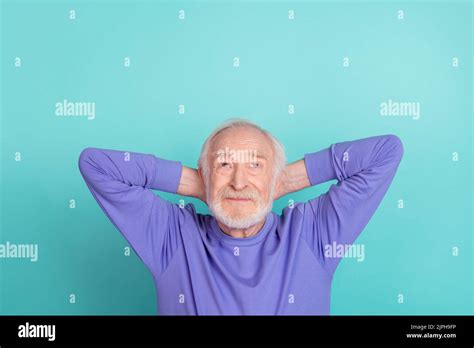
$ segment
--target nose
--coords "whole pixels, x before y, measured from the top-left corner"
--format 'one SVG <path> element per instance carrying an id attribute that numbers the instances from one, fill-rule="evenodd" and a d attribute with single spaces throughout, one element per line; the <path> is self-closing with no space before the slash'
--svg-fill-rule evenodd
<path id="1" fill-rule="evenodd" d="M 247 181 L 247 173 L 246 173 L 244 165 L 241 163 L 235 163 L 234 165 L 234 169 L 232 177 L 230 184 L 233 188 L 234 190 L 238 191 L 242 190 L 247 187 L 248 182 Z"/>

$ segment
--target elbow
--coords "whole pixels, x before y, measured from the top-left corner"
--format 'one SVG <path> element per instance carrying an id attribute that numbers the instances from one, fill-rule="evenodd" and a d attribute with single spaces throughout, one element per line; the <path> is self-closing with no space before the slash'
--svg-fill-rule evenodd
<path id="1" fill-rule="evenodd" d="M 404 152 L 404 148 L 403 144 L 401 140 L 398 136 L 393 134 L 390 134 L 386 136 L 390 149 L 390 152 L 395 155 L 393 156 L 396 158 L 400 161 L 402 159 Z"/>
<path id="2" fill-rule="evenodd" d="M 80 153 L 78 161 L 78 165 L 80 172 L 84 175 L 86 171 L 86 167 L 92 157 L 94 152 L 95 152 L 95 149 L 90 147 L 88 147 L 84 149 Z"/>

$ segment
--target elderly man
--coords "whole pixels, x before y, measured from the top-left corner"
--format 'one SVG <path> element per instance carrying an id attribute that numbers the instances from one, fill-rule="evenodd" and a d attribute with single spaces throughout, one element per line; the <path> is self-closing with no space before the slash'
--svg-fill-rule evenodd
<path id="1" fill-rule="evenodd" d="M 304 158 L 287 165 L 283 148 L 276 138 L 260 127 L 246 120 L 234 119 L 217 128 L 204 142 L 197 170 L 184 166 L 178 161 L 167 160 L 148 154 L 92 148 L 83 149 L 79 159 L 79 167 L 87 185 L 100 207 L 129 243 L 154 276 L 159 314 L 178 315 L 244 315 L 301 314 L 328 315 L 330 311 L 330 293 L 333 274 L 343 255 L 327 253 L 327 246 L 352 244 L 373 215 L 390 185 L 403 155 L 403 145 L 396 135 L 384 135 L 337 143 L 317 152 L 304 154 Z M 327 192 L 306 202 L 291 203 L 280 215 L 271 211 L 273 201 L 281 196 L 336 178 L 338 185 L 332 185 Z M 192 203 L 182 206 L 168 202 L 153 193 L 151 189 L 199 198 L 207 204 L 212 215 L 197 213 Z"/>

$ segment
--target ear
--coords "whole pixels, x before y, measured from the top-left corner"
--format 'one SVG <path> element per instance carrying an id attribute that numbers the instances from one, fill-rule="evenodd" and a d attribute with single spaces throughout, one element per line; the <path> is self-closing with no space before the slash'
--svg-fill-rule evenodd
<path id="1" fill-rule="evenodd" d="M 198 167 L 197 170 L 198 175 L 200 182 L 200 186 L 198 196 L 199 200 L 200 199 L 205 203 L 207 204 L 206 195 L 206 190 L 205 183 L 202 171 L 200 167 Z"/>
<path id="2" fill-rule="evenodd" d="M 276 180 L 274 192 L 273 199 L 274 201 L 281 197 L 282 195 L 282 175 L 280 174 Z"/>
<path id="3" fill-rule="evenodd" d="M 202 181 L 203 181 L 203 177 L 201 167 L 198 167 L 197 170 L 199 176 Z"/>

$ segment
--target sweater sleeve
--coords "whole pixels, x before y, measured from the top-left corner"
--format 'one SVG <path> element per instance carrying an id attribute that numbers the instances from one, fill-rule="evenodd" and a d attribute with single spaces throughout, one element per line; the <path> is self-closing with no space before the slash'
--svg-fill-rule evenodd
<path id="1" fill-rule="evenodd" d="M 172 193 L 176 193 L 181 178 L 182 166 L 180 162 L 162 159 L 149 154 L 92 148 L 86 148 L 80 154 L 78 163 L 80 171 L 91 193 L 104 213 L 130 244 L 139 257 L 143 261 L 153 274 L 159 273 L 165 266 L 176 246 L 176 231 L 173 230 L 172 217 L 174 210 L 173 204 L 154 194 L 151 189 Z"/>
<path id="2" fill-rule="evenodd" d="M 326 251 L 342 245 L 343 247 L 351 245 L 363 230 L 381 202 L 392 181 L 403 155 L 403 146 L 401 141 L 397 136 L 389 134 L 333 144 L 329 147 L 318 152 L 305 154 L 304 159 L 307 172 L 311 185 L 315 185 L 333 179 L 337 179 L 337 184 L 331 186 L 327 192 L 298 206 L 304 217 L 304 227 L 303 235 L 316 257 L 329 274 L 333 274 L 342 257 L 333 252 L 327 253 Z"/>

